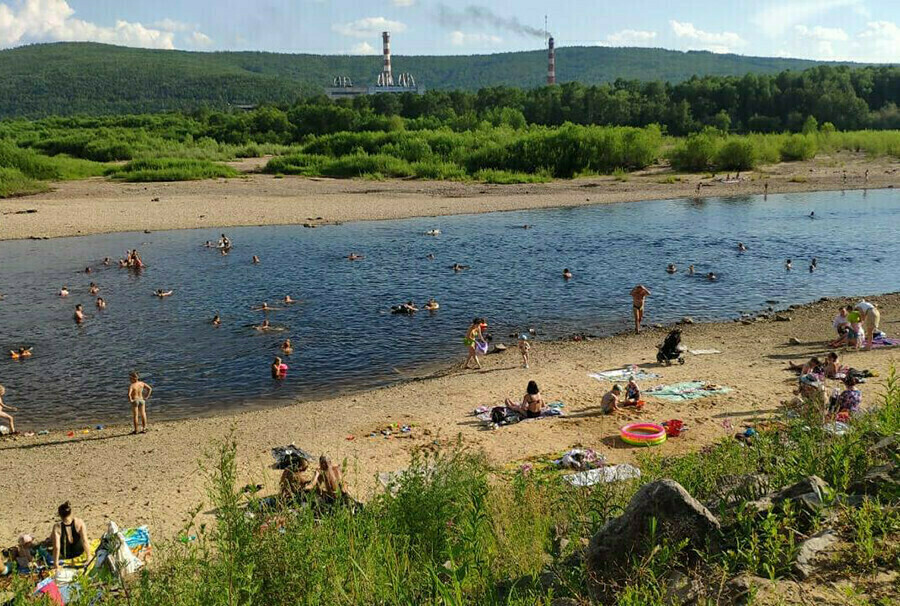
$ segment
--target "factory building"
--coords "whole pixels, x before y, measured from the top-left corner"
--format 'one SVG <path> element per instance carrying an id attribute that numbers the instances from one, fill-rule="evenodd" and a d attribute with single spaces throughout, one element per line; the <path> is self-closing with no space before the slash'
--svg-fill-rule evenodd
<path id="1" fill-rule="evenodd" d="M 351 98 L 364 95 L 371 95 L 387 93 L 407 93 L 424 94 L 425 87 L 417 83 L 412 75 L 408 73 L 401 73 L 395 79 L 392 71 L 390 43 L 390 32 L 383 32 L 383 65 L 381 73 L 377 76 L 375 85 L 369 85 L 355 86 L 349 77 L 339 76 L 334 78 L 331 87 L 326 88 L 326 95 L 332 99 Z"/>

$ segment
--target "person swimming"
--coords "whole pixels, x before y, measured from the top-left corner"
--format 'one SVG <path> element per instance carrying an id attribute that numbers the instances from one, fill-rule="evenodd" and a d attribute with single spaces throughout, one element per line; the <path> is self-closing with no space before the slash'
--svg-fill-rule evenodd
<path id="1" fill-rule="evenodd" d="M 64 286 L 58 291 L 58 296 L 63 297 L 68 297 L 69 295 L 69 291 L 67 287 L 68 286 Z"/>
<path id="2" fill-rule="evenodd" d="M 470 266 L 466 265 L 462 265 L 458 263 L 454 263 L 450 268 L 455 272 L 459 272 L 470 268 Z"/>
<path id="3" fill-rule="evenodd" d="M 364 256 L 353 252 L 351 252 L 346 258 L 351 261 L 354 261 L 364 259 Z"/>
<path id="4" fill-rule="evenodd" d="M 809 213 L 809 218 L 813 219 L 817 218 L 815 216 L 815 212 L 813 211 Z"/>
<path id="5" fill-rule="evenodd" d="M 252 264 L 257 265 L 255 264 L 260 264 L 260 260 L 258 256 L 257 255 L 253 255 L 252 258 Z"/>
<path id="6" fill-rule="evenodd" d="M 84 273 L 88 274 L 92 273 L 92 269 L 90 267 L 86 267 L 84 271 Z"/>
<path id="7" fill-rule="evenodd" d="M 676 265 L 672 264 L 668 264 L 666 268 L 666 272 L 670 274 L 673 274 L 677 272 L 677 268 Z"/>
<path id="8" fill-rule="evenodd" d="M 692 263 L 691 265 L 689 265 L 688 271 L 689 275 L 694 275 L 695 271 L 694 266 Z"/>
<path id="9" fill-rule="evenodd" d="M 565 280 L 569 280 L 574 276 L 568 268 L 564 268 L 562 275 L 562 276 Z"/>
<path id="10" fill-rule="evenodd" d="M 275 311 L 279 310 L 281 308 L 277 308 L 268 306 L 267 302 L 263 302 L 261 305 L 250 309 L 253 311 L 260 311 L 264 312 Z"/>
<path id="11" fill-rule="evenodd" d="M 738 245 L 738 250 L 741 252 L 743 252 L 747 250 L 747 248 L 744 244 L 743 242 L 739 242 Z"/>
<path id="12" fill-rule="evenodd" d="M 110 257 L 105 257 L 102 262 L 103 265 L 105 266 L 109 266 L 111 265 L 111 261 Z"/>
<path id="13" fill-rule="evenodd" d="M 10 355 L 11 359 L 18 360 L 29 358 L 33 355 L 33 347 L 21 347 L 17 350 L 10 350 Z"/>
<path id="14" fill-rule="evenodd" d="M 405 314 L 410 315 L 418 311 L 418 309 L 412 301 L 409 301 L 392 307 L 390 312 L 397 314 Z"/>
<path id="15" fill-rule="evenodd" d="M 424 309 L 429 311 L 433 311 L 438 310 L 440 306 L 434 298 L 430 298 L 426 304 L 424 305 Z"/>
<path id="16" fill-rule="evenodd" d="M 255 329 L 259 331 L 264 331 L 269 330 L 272 328 L 268 319 L 264 319 L 262 323 L 259 325 L 254 326 Z"/>
<path id="17" fill-rule="evenodd" d="M 292 299 L 290 295 L 285 295 L 285 297 L 281 301 L 285 304 L 293 304 L 297 302 L 296 300 Z"/>
<path id="18" fill-rule="evenodd" d="M 429 260 L 433 260 L 435 259 L 435 255 L 433 253 L 429 253 L 426 255 L 426 259 Z"/>
<path id="19" fill-rule="evenodd" d="M 294 349 L 292 345 L 291 341 L 288 337 L 281 345 L 282 352 L 286 355 L 290 355 L 293 353 Z"/>
<path id="20" fill-rule="evenodd" d="M 788 272 L 789 271 L 792 269 L 792 261 L 791 259 L 787 259 L 785 263 L 785 268 Z"/>
<path id="21" fill-rule="evenodd" d="M 100 288 L 93 282 L 91 282 L 89 288 L 89 294 L 94 295 L 96 295 L 100 290 Z"/>
<path id="22" fill-rule="evenodd" d="M 433 230 L 426 231 L 425 234 L 426 235 L 432 236 L 436 236 L 441 234 L 441 230 L 437 229 L 431 229 Z"/>
<path id="23" fill-rule="evenodd" d="M 719 278 L 717 276 L 714 272 L 710 272 L 706 274 L 706 278 L 710 281 L 715 281 Z"/>
<path id="24" fill-rule="evenodd" d="M 102 310 L 106 309 L 107 305 L 105 301 L 102 297 L 98 297 L 96 300 L 96 306 L 98 310 Z"/>
<path id="25" fill-rule="evenodd" d="M 220 326 L 221 324 L 221 320 L 220 316 L 217 312 L 214 316 L 211 322 L 212 325 L 216 326 Z"/>
<path id="26" fill-rule="evenodd" d="M 163 291 L 162 289 L 158 289 L 152 294 L 155 296 L 162 298 L 170 296 L 174 293 L 174 290 Z"/>
<path id="27" fill-rule="evenodd" d="M 83 311 L 83 307 L 80 303 L 75 306 L 74 316 L 73 316 L 76 323 L 79 324 L 83 323 L 85 317 Z"/>
<path id="28" fill-rule="evenodd" d="M 271 373 L 273 379 L 281 380 L 287 377 L 288 366 L 284 364 L 281 358 L 276 356 L 271 366 Z"/>

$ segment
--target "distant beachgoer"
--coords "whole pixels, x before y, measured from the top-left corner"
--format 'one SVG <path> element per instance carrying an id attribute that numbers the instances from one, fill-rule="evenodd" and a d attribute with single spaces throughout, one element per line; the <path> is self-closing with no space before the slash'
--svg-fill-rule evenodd
<path id="1" fill-rule="evenodd" d="M 746 251 L 747 249 L 743 242 L 739 242 L 737 246 L 739 251 L 742 252 Z"/>
<path id="2" fill-rule="evenodd" d="M 706 278 L 710 281 L 715 281 L 718 279 L 716 274 L 713 272 L 709 272 L 706 274 Z"/>
<path id="3" fill-rule="evenodd" d="M 260 260 L 258 256 L 257 255 L 253 255 L 252 258 L 252 264 L 260 264 Z"/>
<path id="4" fill-rule="evenodd" d="M 471 267 L 467 265 L 462 265 L 458 263 L 454 263 L 451 267 L 452 271 L 458 272 L 469 269 Z"/>
<path id="5" fill-rule="evenodd" d="M 792 261 L 791 259 L 787 259 L 785 263 L 785 268 L 788 272 L 789 271 L 792 269 Z"/>
<path id="6" fill-rule="evenodd" d="M 164 291 L 161 289 L 157 289 L 153 294 L 158 297 L 161 298 L 167 297 L 172 295 L 175 292 L 172 290 Z"/>
<path id="7" fill-rule="evenodd" d="M 808 218 L 815 219 L 815 212 L 813 211 L 811 211 Z"/>
<path id="8" fill-rule="evenodd" d="M 528 340 L 528 335 L 523 333 L 519 335 L 517 345 L 517 347 L 522 357 L 523 365 L 524 368 L 529 368 L 529 353 L 531 346 Z"/>
<path id="9" fill-rule="evenodd" d="M 483 338 L 482 326 L 483 320 L 480 318 L 474 318 L 463 340 L 468 350 L 468 355 L 463 369 L 468 369 L 470 362 L 474 360 L 477 368 L 481 370 L 481 365 L 478 356 L 478 351 L 477 347 L 479 342 L 483 342 Z"/>
<path id="10" fill-rule="evenodd" d="M 572 272 L 567 268 L 565 268 L 562 275 L 565 280 L 570 280 L 573 276 Z"/>
<path id="11" fill-rule="evenodd" d="M 439 309 L 439 304 L 434 298 L 430 298 L 424 306 L 424 309 L 428 311 L 435 311 Z"/>
<path id="12" fill-rule="evenodd" d="M 94 295 L 96 295 L 100 290 L 100 288 L 93 282 L 91 282 L 89 288 L 89 294 Z"/>
<path id="13" fill-rule="evenodd" d="M 296 303 L 296 300 L 292 299 L 290 295 L 285 295 L 284 299 L 281 301 L 285 304 L 291 304 Z"/>
<path id="14" fill-rule="evenodd" d="M 109 266 L 111 265 L 111 261 L 110 257 L 105 257 L 103 260 L 102 264 L 105 266 Z"/>
<path id="15" fill-rule="evenodd" d="M 668 264 L 666 268 L 666 272 L 670 274 L 673 274 L 677 272 L 677 268 L 675 264 Z"/>
<path id="16" fill-rule="evenodd" d="M 21 347 L 17 350 L 10 350 L 10 358 L 16 360 L 23 360 L 29 358 L 33 355 L 33 347 Z"/>
<path id="17" fill-rule="evenodd" d="M 291 355 L 294 350 L 290 339 L 285 339 L 281 346 L 282 352 L 286 355 Z"/>
<path id="18" fill-rule="evenodd" d="M 317 489 L 320 499 L 329 504 L 335 503 L 339 498 L 343 498 L 344 494 L 344 487 L 342 473 L 339 467 L 331 462 L 325 455 L 321 455 L 319 461 L 319 468 L 316 473 L 313 482 Z"/>
<path id="19" fill-rule="evenodd" d="M 69 296 L 69 291 L 67 287 L 68 286 L 63 286 L 57 294 L 61 297 L 65 297 Z"/>
<path id="20" fill-rule="evenodd" d="M 152 395 L 152 387 L 148 384 L 140 380 L 137 372 L 132 372 L 129 377 L 130 381 L 128 392 L 128 399 L 132 407 L 133 425 L 133 430 L 132 434 L 138 434 L 138 422 L 139 416 L 141 423 L 141 433 L 146 433 L 148 425 L 146 407 L 146 400 Z"/>
<path id="21" fill-rule="evenodd" d="M 9 427 L 11 433 L 16 433 L 14 421 L 13 417 L 11 415 L 4 411 L 4 405 L 7 409 L 14 410 L 14 409 L 8 405 L 4 404 L 3 400 L 3 396 L 6 394 L 6 390 L 4 386 L 0 384 L 0 419 L 4 419 L 8 421 Z"/>
<path id="22" fill-rule="evenodd" d="M 92 269 L 90 267 L 86 267 L 84 271 L 84 273 L 88 274 L 92 273 Z"/>
<path id="23" fill-rule="evenodd" d="M 82 324 L 86 316 L 84 316 L 82 304 L 76 304 L 74 314 L 74 319 L 77 324 Z"/>
<path id="24" fill-rule="evenodd" d="M 694 275 L 695 271 L 694 265 L 692 264 L 690 265 L 689 266 L 688 271 L 689 275 Z"/>
<path id="25" fill-rule="evenodd" d="M 872 349 L 874 342 L 874 332 L 879 329 L 880 319 L 880 313 L 875 305 L 863 299 L 854 307 L 859 313 L 865 327 L 866 349 L 868 350 Z"/>
<path id="26" fill-rule="evenodd" d="M 433 260 L 435 259 L 435 255 L 433 253 L 429 253 L 426 255 L 426 259 L 429 260 Z"/>
<path id="27" fill-rule="evenodd" d="M 221 320 L 220 316 L 217 312 L 211 321 L 212 325 L 216 326 L 220 326 L 221 324 Z"/>
<path id="28" fill-rule="evenodd" d="M 60 523 L 53 526 L 50 538 L 53 554 L 53 563 L 57 573 L 61 569 L 62 561 L 82 557 L 89 561 L 91 557 L 90 541 L 84 521 L 72 515 L 71 504 L 67 501 L 58 507 Z"/>
<path id="29" fill-rule="evenodd" d="M 227 248 L 221 248 L 220 251 L 221 256 L 225 256 L 228 255 L 229 251 L 229 249 Z"/>
<path id="30" fill-rule="evenodd" d="M 767 196 L 768 192 L 769 184 L 767 180 L 764 184 L 764 196 Z"/>
<path id="31" fill-rule="evenodd" d="M 507 407 L 520 413 L 527 418 L 535 418 L 540 417 L 545 407 L 538 385 L 534 380 L 530 380 L 527 385 L 525 394 L 520 404 L 514 403 L 511 399 L 506 399 L 505 404 Z"/>
<path id="32" fill-rule="evenodd" d="M 96 302 L 96 306 L 98 310 L 102 310 L 106 309 L 107 305 L 105 301 L 102 297 L 97 297 Z"/>
<path id="33" fill-rule="evenodd" d="M 701 187 L 702 183 L 700 182 L 698 182 L 696 186 L 696 193 L 699 197 L 699 195 L 701 191 Z"/>
<path id="34" fill-rule="evenodd" d="M 272 378 L 280 380 L 286 378 L 288 367 L 282 360 L 281 358 L 276 356 L 271 366 L 271 370 Z"/>
<path id="35" fill-rule="evenodd" d="M 606 394 L 604 394 L 601 400 L 601 409 L 604 414 L 611 414 L 619 410 L 619 398 L 622 392 L 621 387 L 616 383 Z"/>
<path id="36" fill-rule="evenodd" d="M 224 233 L 222 233 L 220 238 L 218 242 L 219 247 L 223 249 L 227 249 L 231 248 L 231 243 Z"/>
<path id="37" fill-rule="evenodd" d="M 811 266 L 817 268 L 817 258 L 812 258 L 811 262 Z"/>
<path id="38" fill-rule="evenodd" d="M 364 256 L 356 253 L 351 252 L 346 258 L 351 261 L 354 261 L 364 259 Z"/>
<path id="39" fill-rule="evenodd" d="M 204 245 L 206 248 L 210 248 L 214 247 L 214 245 L 211 241 L 207 240 Z"/>
<path id="40" fill-rule="evenodd" d="M 633 313 L 635 328 L 635 333 L 639 333 L 644 314 L 644 306 L 646 297 L 650 295 L 652 292 L 640 283 L 629 292 L 633 299 Z"/>

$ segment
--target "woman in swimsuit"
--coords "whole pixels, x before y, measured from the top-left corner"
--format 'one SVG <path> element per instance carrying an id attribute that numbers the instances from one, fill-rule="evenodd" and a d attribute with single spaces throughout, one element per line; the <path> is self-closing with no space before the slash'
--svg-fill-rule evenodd
<path id="1" fill-rule="evenodd" d="M 506 406 L 522 414 L 527 418 L 535 418 L 539 417 L 544 409 L 544 404 L 537 383 L 531 379 L 527 385 L 526 392 L 520 405 L 516 404 L 509 399 L 506 400 Z"/>
<path id="2" fill-rule="evenodd" d="M 482 318 L 474 318 L 465 336 L 463 341 L 468 349 L 468 355 L 463 369 L 468 369 L 470 361 L 474 360 L 477 368 L 481 370 L 481 365 L 477 355 L 478 351 L 476 347 L 478 341 L 483 341 L 482 324 Z"/>
<path id="3" fill-rule="evenodd" d="M 4 411 L 4 405 L 2 397 L 6 392 L 5 387 L 0 384 L 0 419 L 4 419 L 8 422 L 9 426 L 10 432 L 14 434 L 16 433 L 15 428 L 13 417 Z M 13 408 L 7 405 L 7 408 L 14 410 Z"/>
<path id="4" fill-rule="evenodd" d="M 290 339 L 286 339 L 281 346 L 282 352 L 286 355 L 291 355 L 294 350 Z"/>
<path id="5" fill-rule="evenodd" d="M 51 535 L 54 565 L 58 572 L 61 566 L 61 561 L 83 556 L 89 560 L 91 555 L 90 544 L 85 524 L 82 520 L 73 516 L 70 504 L 68 501 L 59 506 L 58 513 L 60 520 L 59 524 L 54 525 Z"/>

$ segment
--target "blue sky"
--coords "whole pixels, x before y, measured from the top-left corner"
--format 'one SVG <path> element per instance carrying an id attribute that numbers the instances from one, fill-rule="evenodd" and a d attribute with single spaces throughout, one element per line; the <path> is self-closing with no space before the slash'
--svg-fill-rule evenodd
<path id="1" fill-rule="evenodd" d="M 90 40 L 131 46 L 196 50 L 255 50 L 331 54 L 368 54 L 380 52 L 380 31 L 391 30 L 395 54 L 470 54 L 541 48 L 545 13 L 558 46 L 580 45 L 637 46 L 757 55 L 886 62 L 900 62 L 900 0 L 767 0 L 736 2 L 725 0 L 603 2 L 584 0 L 543 1 L 531 0 L 475 0 L 471 3 L 446 0 L 16 0 L 0 0 L 0 49 L 36 42 L 68 40 Z"/>

